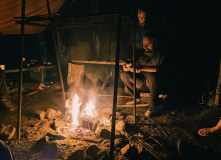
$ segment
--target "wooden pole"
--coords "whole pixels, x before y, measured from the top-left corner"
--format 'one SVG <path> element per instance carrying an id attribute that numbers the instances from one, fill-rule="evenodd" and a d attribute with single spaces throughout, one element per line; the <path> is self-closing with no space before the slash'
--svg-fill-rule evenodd
<path id="1" fill-rule="evenodd" d="M 23 63 L 24 47 L 24 25 L 23 21 L 24 23 L 25 13 L 25 0 L 22 0 L 22 5 L 21 22 L 21 38 L 22 42 L 21 47 L 23 48 L 21 48 L 20 65 L 20 71 L 19 69 L 20 77 L 20 81 L 18 98 L 19 98 L 18 106 L 18 110 L 17 125 L 17 139 L 20 139 L 21 131 L 21 116 L 22 100 L 22 89 L 23 73 Z"/>
<path id="2" fill-rule="evenodd" d="M 221 94 L 220 96 L 221 88 L 221 55 L 220 57 L 220 67 L 218 79 L 216 91 L 215 99 L 215 103 L 213 104 L 217 105 L 220 105 L 220 98 Z"/>
<path id="3" fill-rule="evenodd" d="M 65 93 L 63 80 L 62 75 L 60 63 L 60 57 L 59 59 L 58 49 L 56 41 L 55 34 L 52 26 L 52 35 L 54 46 L 55 51 L 56 55 L 56 56 L 58 67 L 59 74 L 60 78 L 61 84 L 63 94 L 64 104 L 66 100 L 66 98 Z M 50 0 L 46 0 L 49 17 L 51 23 L 52 19 L 50 8 L 49 1 Z"/>
<path id="4" fill-rule="evenodd" d="M 133 21 L 133 69 L 134 67 L 133 76 L 133 87 L 134 101 L 134 106 L 133 110 L 134 118 L 134 124 L 136 124 L 136 66 L 135 51 L 135 21 Z"/>
<path id="5" fill-rule="evenodd" d="M 112 123 L 111 134 L 111 138 L 110 155 L 110 160 L 114 160 L 114 149 L 115 133 L 115 125 L 116 115 L 117 99 L 118 84 L 119 64 L 120 45 L 121 30 L 122 20 L 122 16 L 120 13 L 118 16 L 117 37 L 116 51 L 115 64 L 115 72 L 114 89 L 113 105 L 112 114 Z"/>

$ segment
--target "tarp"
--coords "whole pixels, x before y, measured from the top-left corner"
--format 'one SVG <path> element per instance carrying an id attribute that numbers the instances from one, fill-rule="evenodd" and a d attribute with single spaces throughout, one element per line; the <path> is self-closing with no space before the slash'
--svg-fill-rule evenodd
<path id="1" fill-rule="evenodd" d="M 21 27 L 22 26 L 16 23 L 14 17 L 21 17 L 22 0 L 0 0 L 0 34 L 20 34 Z M 26 0 L 26 4 L 25 15 L 27 17 L 32 16 L 36 16 L 48 14 L 46 2 L 46 0 Z M 56 13 L 62 5 L 63 4 L 65 0 L 49 0 L 50 5 L 51 13 Z M 35 26 L 25 25 L 25 34 L 32 34 L 39 33 L 45 30 L 45 28 L 43 27 L 39 27 Z"/>

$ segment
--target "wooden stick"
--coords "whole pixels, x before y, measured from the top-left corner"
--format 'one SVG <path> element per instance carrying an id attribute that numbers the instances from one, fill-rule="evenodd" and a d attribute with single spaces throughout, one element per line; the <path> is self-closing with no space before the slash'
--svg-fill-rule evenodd
<path id="1" fill-rule="evenodd" d="M 138 138 L 136 138 L 128 133 L 127 132 L 127 136 L 132 140 L 140 144 L 150 153 L 156 158 L 159 160 L 161 160 L 161 158 L 156 155 L 153 150 L 153 146 L 152 146 L 148 143 Z"/>

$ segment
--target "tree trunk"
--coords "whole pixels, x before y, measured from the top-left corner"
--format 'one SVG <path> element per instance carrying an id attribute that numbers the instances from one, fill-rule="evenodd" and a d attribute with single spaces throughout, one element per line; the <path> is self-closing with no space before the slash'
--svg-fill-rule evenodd
<path id="1" fill-rule="evenodd" d="M 216 91 L 215 100 L 215 105 L 219 105 L 220 103 L 220 95 L 221 81 L 221 56 L 220 59 L 220 67 L 218 79 Z"/>

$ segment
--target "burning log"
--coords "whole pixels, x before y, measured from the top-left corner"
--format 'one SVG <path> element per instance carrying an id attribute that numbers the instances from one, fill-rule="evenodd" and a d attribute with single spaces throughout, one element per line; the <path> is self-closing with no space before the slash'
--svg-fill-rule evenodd
<path id="1" fill-rule="evenodd" d="M 91 117 L 87 116 L 89 117 L 83 117 L 81 120 L 81 127 L 84 128 L 88 129 L 94 132 L 96 131 L 97 127 L 100 123 L 101 122 L 95 119 L 96 118 Z"/>

